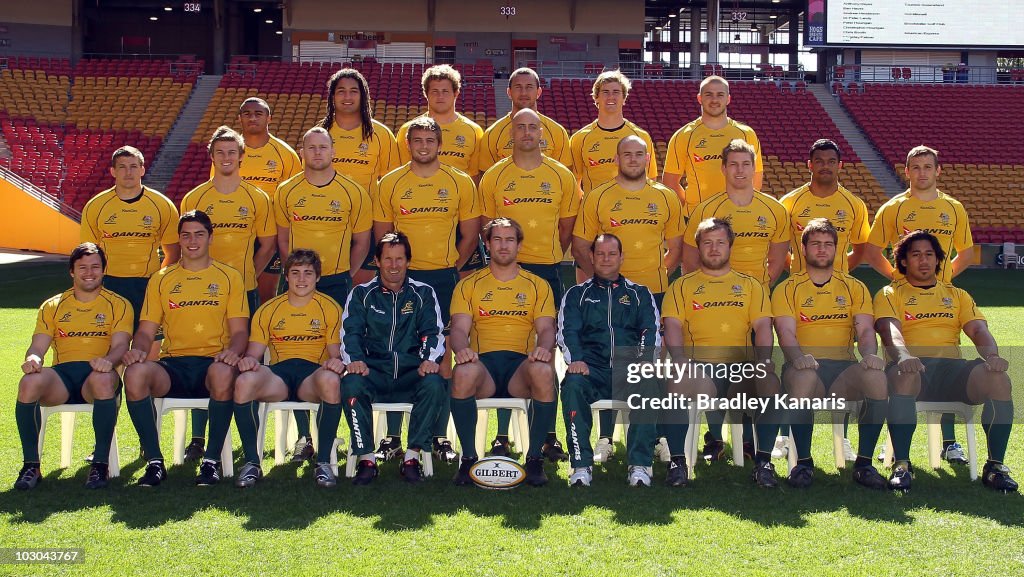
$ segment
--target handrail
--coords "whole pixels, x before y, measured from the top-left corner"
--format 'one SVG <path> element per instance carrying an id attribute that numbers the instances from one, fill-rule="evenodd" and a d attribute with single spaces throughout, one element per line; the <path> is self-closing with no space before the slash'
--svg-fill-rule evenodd
<path id="1" fill-rule="evenodd" d="M 62 214 L 80 222 L 82 217 L 81 213 L 69 205 L 60 201 L 47 193 L 43 189 L 32 183 L 6 168 L 0 166 L 0 177 L 15 185 L 31 196 Z"/>
<path id="2" fill-rule="evenodd" d="M 1024 68 L 1010 68 L 995 66 L 977 66 L 960 64 L 930 65 L 905 65 L 897 63 L 889 65 L 838 65 L 830 67 L 827 74 L 828 82 L 855 83 L 875 83 L 879 82 L 896 83 L 952 84 L 996 85 L 1001 84 L 1024 84 Z"/>

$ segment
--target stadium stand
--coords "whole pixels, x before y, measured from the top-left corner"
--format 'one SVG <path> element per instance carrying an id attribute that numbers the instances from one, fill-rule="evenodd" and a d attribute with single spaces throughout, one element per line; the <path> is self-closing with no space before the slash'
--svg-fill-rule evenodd
<path id="1" fill-rule="evenodd" d="M 0 130 L 12 155 L 1 163 L 79 211 L 94 193 L 109 186 L 109 154 L 123 144 L 131 144 L 141 149 L 151 163 L 167 133 L 189 97 L 194 80 L 204 64 L 193 59 L 157 60 L 82 59 L 73 68 L 67 59 L 15 57 L 7 59 L 7 68 L 0 71 Z"/>
<path id="2" fill-rule="evenodd" d="M 942 172 L 939 178 L 939 187 L 962 202 L 970 214 L 976 242 L 1024 242 L 1024 230 L 1019 221 L 1020 198 L 1024 190 L 1024 148 L 1019 146 L 1020 138 L 1014 119 L 1024 117 L 1024 87 L 1009 85 L 917 84 L 869 83 L 856 90 L 839 92 L 840 101 L 903 180 L 905 156 L 909 147 L 922 143 L 939 150 Z M 955 113 L 961 120 L 950 118 Z"/>

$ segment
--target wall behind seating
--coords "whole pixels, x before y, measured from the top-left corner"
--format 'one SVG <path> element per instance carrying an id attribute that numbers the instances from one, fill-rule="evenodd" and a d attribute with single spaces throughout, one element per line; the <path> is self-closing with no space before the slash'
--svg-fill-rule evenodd
<path id="1" fill-rule="evenodd" d="M 6 215 L 4 226 L 0 227 L 0 247 L 38 251 L 56 254 L 69 254 L 79 243 L 79 224 L 38 200 L 7 180 L 0 178 L 0 202 Z"/>

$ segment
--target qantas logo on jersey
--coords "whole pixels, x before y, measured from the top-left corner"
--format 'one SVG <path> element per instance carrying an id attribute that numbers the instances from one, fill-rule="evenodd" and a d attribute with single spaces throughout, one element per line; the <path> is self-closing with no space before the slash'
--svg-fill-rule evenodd
<path id="1" fill-rule="evenodd" d="M 849 318 L 849 315 L 846 313 L 815 315 L 808 316 L 801 311 L 799 314 L 801 322 L 812 322 L 822 320 L 841 320 Z"/>
<path id="2" fill-rule="evenodd" d="M 349 164 L 364 165 L 368 165 L 371 163 L 369 161 L 364 159 L 342 158 L 333 158 L 332 161 L 333 164 Z M 360 153 L 365 155 L 365 152 Z"/>
<path id="3" fill-rule="evenodd" d="M 277 342 L 308 342 L 317 340 L 321 337 L 317 335 L 285 335 L 281 336 L 273 336 L 270 340 Z"/>
<path id="4" fill-rule="evenodd" d="M 694 164 L 698 164 L 710 160 L 721 160 L 721 154 L 710 154 L 701 156 L 693 153 L 692 158 Z"/>
<path id="5" fill-rule="evenodd" d="M 169 299 L 168 304 L 169 309 L 172 310 L 191 307 L 210 306 L 219 306 L 220 302 L 217 300 L 212 300 L 206 299 L 181 301 L 177 303 Z"/>
<path id="6" fill-rule="evenodd" d="M 245 229 L 249 228 L 248 223 L 241 222 L 243 223 L 213 223 L 214 229 L 225 229 L 223 228 L 232 229 Z"/>
<path id="7" fill-rule="evenodd" d="M 611 164 L 615 162 L 615 160 L 611 158 L 604 158 L 596 160 L 588 156 L 588 163 L 590 167 L 597 167 L 602 165 Z"/>
<path id="8" fill-rule="evenodd" d="M 920 320 L 934 318 L 942 318 L 951 319 L 955 318 L 954 313 L 944 312 L 929 312 L 913 314 L 908 311 L 904 311 L 904 320 L 909 321 Z"/>
<path id="9" fill-rule="evenodd" d="M 503 206 L 513 206 L 517 204 L 532 203 L 542 203 L 549 204 L 553 201 L 549 198 L 518 198 L 511 200 L 507 197 L 503 197 Z"/>
<path id="10" fill-rule="evenodd" d="M 444 206 L 438 207 L 437 206 L 431 207 L 415 207 L 409 210 L 400 204 L 400 215 L 408 215 L 420 213 L 445 213 L 449 212 L 449 208 Z"/>
<path id="11" fill-rule="evenodd" d="M 441 151 L 438 156 L 444 157 L 448 157 L 465 158 L 466 156 L 465 152 L 455 151 Z"/>
<path id="12" fill-rule="evenodd" d="M 952 231 L 947 229 L 935 228 L 922 228 L 920 229 L 916 229 L 933 235 L 942 236 L 948 236 L 952 235 Z M 902 227 L 903 231 L 903 236 L 909 235 L 912 231 L 905 226 Z"/>
<path id="13" fill-rule="evenodd" d="M 767 232 L 761 232 L 748 231 L 744 232 L 738 232 L 734 235 L 738 238 L 769 238 L 770 234 Z"/>
<path id="14" fill-rule="evenodd" d="M 335 216 L 299 215 L 293 211 L 292 219 L 296 222 L 342 222 L 345 218 L 341 216 Z"/>
<path id="15" fill-rule="evenodd" d="M 108 233 L 104 231 L 102 234 L 104 238 L 147 238 L 151 236 L 151 234 L 147 232 L 120 232 Z"/>
<path id="16" fill-rule="evenodd" d="M 614 227 L 630 225 L 658 225 L 659 223 L 657 219 L 631 218 L 619 220 L 610 219 L 610 225 Z"/>
<path id="17" fill-rule="evenodd" d="M 245 181 L 251 183 L 257 182 L 264 183 L 275 183 L 279 181 L 274 177 L 258 176 L 250 176 L 244 178 Z"/>
<path id="18" fill-rule="evenodd" d="M 105 331 L 72 331 L 66 332 L 58 328 L 58 337 L 63 338 L 73 338 L 77 337 L 84 338 L 105 337 L 109 334 Z"/>
<path id="19" fill-rule="evenodd" d="M 731 307 L 743 307 L 746 305 L 741 301 L 707 301 L 700 303 L 692 301 L 693 310 L 703 310 L 708 308 Z"/>
<path id="20" fill-rule="evenodd" d="M 528 316 L 528 311 L 522 311 L 504 310 L 496 309 L 486 310 L 481 307 L 478 307 L 478 316 L 482 317 L 503 316 Z"/>

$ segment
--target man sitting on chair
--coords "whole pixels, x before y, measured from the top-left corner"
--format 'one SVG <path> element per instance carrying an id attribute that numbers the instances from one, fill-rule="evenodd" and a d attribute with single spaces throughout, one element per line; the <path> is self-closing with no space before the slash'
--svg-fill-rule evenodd
<path id="1" fill-rule="evenodd" d="M 132 347 L 122 359 L 126 367 L 124 377 L 128 411 L 137 432 L 148 463 L 143 476 L 137 483 L 141 486 L 158 486 L 166 477 L 153 403 L 153 397 L 192 398 L 209 398 L 209 436 L 196 484 L 202 486 L 216 484 L 220 479 L 220 454 L 231 423 L 233 385 L 237 372 L 236 366 L 248 342 L 249 311 L 241 273 L 211 258 L 209 251 L 212 240 L 213 224 L 205 212 L 194 209 L 182 215 L 177 226 L 182 256 L 178 263 L 158 271 L 149 282 L 138 329 L 132 340 Z M 159 326 L 164 328 L 164 344 L 160 361 L 145 360 Z"/>
<path id="2" fill-rule="evenodd" d="M 342 356 L 348 371 L 341 384 L 346 406 L 345 416 L 351 430 L 352 454 L 358 461 L 358 470 L 353 482 L 356 486 L 369 484 L 378 474 L 373 442 L 372 402 L 412 402 L 413 408 L 410 416 L 408 445 L 399 472 L 407 482 L 416 483 L 422 479 L 422 468 L 419 459 L 420 451 L 430 451 L 433 428 L 444 406 L 447 384 L 439 374 L 439 363 L 444 356 L 443 321 L 435 292 L 430 285 L 408 278 L 407 271 L 413 255 L 408 237 L 403 232 L 388 232 L 376 243 L 375 258 L 378 269 L 377 278 L 353 288 L 346 302 L 342 326 Z"/>
<path id="3" fill-rule="evenodd" d="M 452 300 L 452 325 L 450 338 L 456 361 L 451 394 L 451 412 L 463 451 L 460 468 L 454 480 L 456 485 L 469 485 L 472 481 L 468 472 L 477 460 L 475 437 L 477 417 L 477 398 L 508 397 L 531 399 L 530 439 L 526 462 L 526 482 L 534 486 L 545 485 L 548 480 L 543 468 L 543 442 L 554 426 L 557 404 L 553 368 L 549 363 L 555 341 L 555 309 L 549 284 L 541 278 L 521 268 L 517 263 L 518 253 L 524 237 L 522 227 L 512 219 L 500 217 L 489 222 L 483 229 L 483 239 L 491 254 L 489 266 L 474 273 L 459 282 Z"/>
<path id="4" fill-rule="evenodd" d="M 116 368 L 129 344 L 134 312 L 129 301 L 101 285 L 107 262 L 104 251 L 92 242 L 86 242 L 76 247 L 70 256 L 69 265 L 74 287 L 45 301 L 39 309 L 35 331 L 21 368 L 24 374 L 19 383 L 15 415 L 25 461 L 14 487 L 20 490 L 32 489 L 42 480 L 38 444 L 41 423 L 40 406 L 92 403 L 96 450 L 86 485 L 90 489 L 107 487 L 108 481 L 108 457 L 116 423 L 118 407 L 116 398 L 121 384 Z M 52 344 L 53 350 L 52 366 L 43 368 L 43 358 Z"/>
<path id="5" fill-rule="evenodd" d="M 297 249 L 286 260 L 284 270 L 288 284 L 288 291 L 260 306 L 253 317 L 250 341 L 244 357 L 238 363 L 239 375 L 235 381 L 234 396 L 234 413 L 246 460 L 235 481 L 237 487 L 251 487 L 263 476 L 260 464 L 262 457 L 258 450 L 258 402 L 298 401 L 319 403 L 319 437 L 315 478 L 318 486 L 329 487 L 337 484 L 330 458 L 341 414 L 340 397 L 340 376 L 346 368 L 340 359 L 339 329 L 341 314 L 340 306 L 331 298 L 315 289 L 321 274 L 321 261 L 315 250 Z M 270 347 L 270 366 L 261 365 L 264 353 Z"/>

